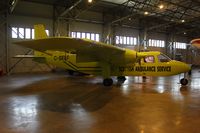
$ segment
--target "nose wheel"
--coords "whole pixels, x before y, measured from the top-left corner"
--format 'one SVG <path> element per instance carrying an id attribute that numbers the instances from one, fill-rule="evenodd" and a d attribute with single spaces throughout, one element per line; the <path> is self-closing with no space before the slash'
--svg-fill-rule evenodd
<path id="1" fill-rule="evenodd" d="M 103 85 L 106 86 L 111 86 L 113 84 L 113 80 L 111 78 L 107 78 L 103 80 Z"/>
<path id="2" fill-rule="evenodd" d="M 188 80 L 186 78 L 182 78 L 180 81 L 181 85 L 187 85 L 188 84 Z"/>
<path id="3" fill-rule="evenodd" d="M 188 79 L 185 77 L 187 77 L 187 73 L 184 73 L 184 79 L 183 77 L 180 81 L 181 85 L 187 85 L 188 83 Z"/>

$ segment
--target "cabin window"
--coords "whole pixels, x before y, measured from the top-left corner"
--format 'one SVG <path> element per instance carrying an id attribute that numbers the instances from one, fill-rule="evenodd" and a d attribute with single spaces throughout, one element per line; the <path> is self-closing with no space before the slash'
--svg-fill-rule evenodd
<path id="1" fill-rule="evenodd" d="M 149 63 L 154 63 L 155 62 L 154 57 L 155 56 L 147 56 L 144 58 L 144 62 Z"/>
<path id="2" fill-rule="evenodd" d="M 158 56 L 158 60 L 161 62 L 169 62 L 171 60 L 168 56 L 161 54 L 159 55 Z"/>

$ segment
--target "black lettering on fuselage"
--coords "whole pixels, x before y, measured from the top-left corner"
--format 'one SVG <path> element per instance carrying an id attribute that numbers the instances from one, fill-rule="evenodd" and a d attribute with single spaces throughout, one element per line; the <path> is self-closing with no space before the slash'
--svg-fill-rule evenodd
<path id="1" fill-rule="evenodd" d="M 171 72 L 171 66 L 157 66 L 157 72 Z"/>
<path id="2" fill-rule="evenodd" d="M 156 72 L 156 67 L 154 66 L 137 66 L 135 67 L 129 66 L 127 67 L 119 67 L 119 71 L 122 72 L 127 71 L 131 72 L 129 71 L 143 72 Z"/>
<path id="3" fill-rule="evenodd" d="M 155 72 L 156 70 L 155 66 L 137 66 L 135 69 L 135 71 L 140 72 Z"/>

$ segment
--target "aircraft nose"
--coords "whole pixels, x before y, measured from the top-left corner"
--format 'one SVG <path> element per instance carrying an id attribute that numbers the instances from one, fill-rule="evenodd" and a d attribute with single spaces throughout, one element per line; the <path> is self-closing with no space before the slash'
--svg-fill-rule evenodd
<path id="1" fill-rule="evenodd" d="M 191 66 L 185 63 L 183 63 L 182 67 L 183 65 L 183 72 L 187 72 L 191 70 Z"/>

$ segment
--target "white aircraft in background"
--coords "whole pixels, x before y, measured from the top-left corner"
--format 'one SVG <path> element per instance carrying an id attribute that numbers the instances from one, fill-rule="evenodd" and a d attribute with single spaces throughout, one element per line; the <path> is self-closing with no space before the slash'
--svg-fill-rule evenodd
<path id="1" fill-rule="evenodd" d="M 196 39 L 194 39 L 191 41 L 191 45 L 199 49 L 200 49 L 200 38 Z"/>

